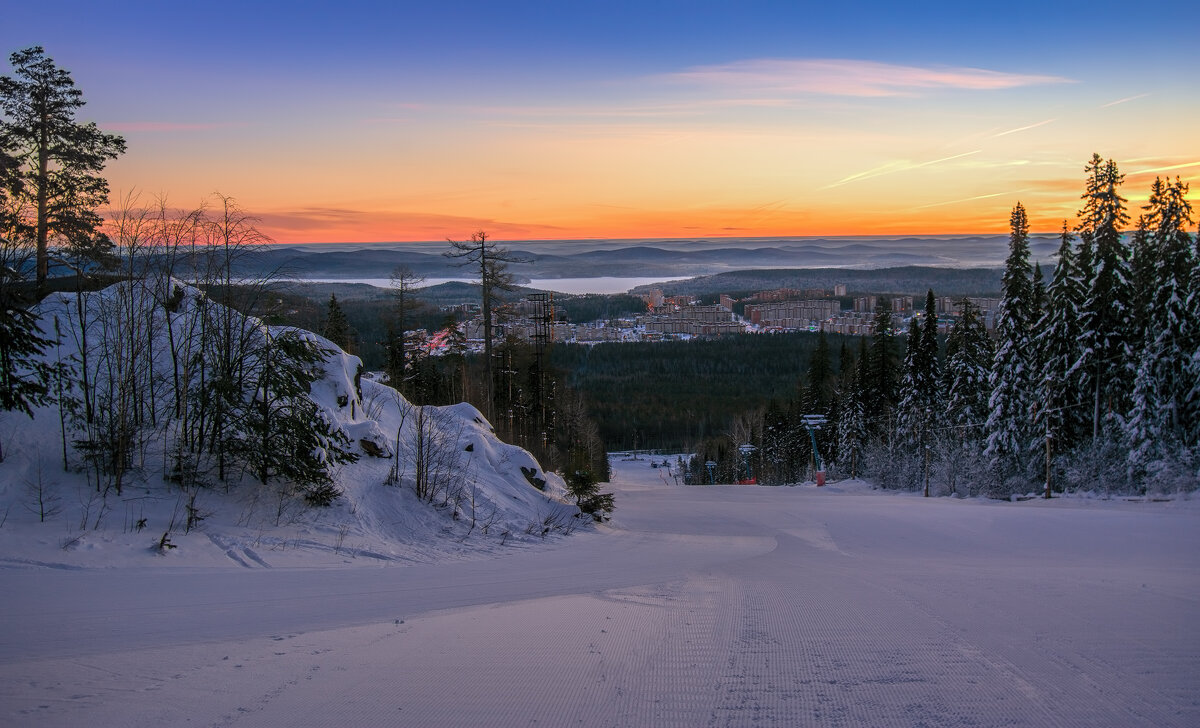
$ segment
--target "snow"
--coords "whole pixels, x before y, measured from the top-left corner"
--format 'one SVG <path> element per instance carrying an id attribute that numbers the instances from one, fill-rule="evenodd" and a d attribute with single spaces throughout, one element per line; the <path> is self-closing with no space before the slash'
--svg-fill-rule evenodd
<path id="1" fill-rule="evenodd" d="M 345 434 L 360 460 L 336 467 L 335 482 L 343 494 L 331 508 L 306 509 L 298 498 L 285 498 L 245 477 L 242 483 L 199 489 L 193 504 L 189 493 L 162 480 L 166 433 L 156 432 L 139 483 L 130 479 L 122 493 L 101 498 L 80 473 L 63 471 L 59 412 L 54 406 L 37 409 L 33 420 L 18 412 L 0 412 L 0 435 L 7 458 L 0 467 L 0 566 L 32 565 L 59 568 L 209 568 L 336 567 L 425 562 L 449 558 L 477 558 L 501 547 L 523 548 L 553 537 L 582 526 L 557 474 L 546 473 L 527 451 L 498 441 L 486 419 L 470 405 L 416 408 L 388 386 L 365 378 L 355 385 L 362 362 L 311 331 L 291 330 L 331 351 L 310 391 L 320 417 Z M 425 417 L 428 439 L 440 438 L 436 454 L 447 477 L 430 504 L 421 502 L 413 492 L 413 450 L 419 413 Z M 42 330 L 53 331 L 56 316 L 64 332 L 61 347 L 46 354 L 65 360 L 78 351 L 74 294 L 55 294 L 42 305 Z M 113 302 L 151 300 L 154 284 L 118 284 L 86 297 L 92 319 L 118 308 Z M 185 284 L 171 279 L 169 289 L 180 292 L 180 304 L 168 321 L 180 339 L 205 295 Z M 154 306 L 157 318 L 155 360 L 159 373 L 172 370 L 161 306 Z M 51 515 L 41 523 L 32 492 L 41 483 Z M 205 518 L 195 530 L 184 528 L 189 504 Z M 277 337 L 286 330 L 250 318 L 249 323 Z M 399 455 L 398 483 L 385 486 Z M 93 329 L 93 361 L 103 344 Z M 156 549 L 166 531 L 174 548 Z M 546 483 L 541 491 L 531 484 L 531 478 Z"/>
<path id="2" fill-rule="evenodd" d="M 164 460 L 161 445 L 120 495 L 101 500 L 80 474 L 63 472 L 57 409 L 0 416 L 6 459 L 0 470 L 0 725 L 59 726 L 597 725 L 1192 726 L 1200 724 L 1200 501 L 1081 497 L 1005 502 L 880 492 L 864 481 L 839 481 L 825 487 L 679 486 L 647 460 L 614 457 L 615 518 L 603 525 L 574 517 L 559 477 L 544 472 L 528 452 L 497 441 L 483 415 L 467 404 L 425 410 L 454 458 L 455 489 L 424 503 L 415 496 L 411 457 L 418 411 L 381 383 L 356 379 L 359 361 L 339 352 L 328 358 L 311 394 L 325 420 L 346 434 L 362 456 L 335 473 L 344 495 L 330 508 L 304 508 L 250 482 L 200 489 L 194 503 L 149 467 Z M 45 309 L 68 320 L 75 303 L 64 295 Z M 188 504 L 205 516 L 196 529 L 182 527 Z M 179 311 L 189 311 L 200 294 L 189 289 Z M 101 306 L 120 289 L 108 289 L 88 303 Z M 35 496 L 40 487 L 47 519 L 38 519 Z M 165 531 L 174 549 L 157 549 Z M 398 461 L 399 483 L 386 485 Z"/>
<path id="3" fill-rule="evenodd" d="M 244 553 L 245 566 L 190 534 L 169 556 L 144 558 L 119 544 L 84 539 L 100 553 L 87 560 L 48 544 L 50 555 L 25 544 L 39 529 L 63 534 L 63 523 L 0 528 L 2 551 L 64 568 L 32 567 L 10 557 L 0 574 L 0 723 L 33 726 L 124 725 L 315 726 L 339 725 L 980 726 L 1192 726 L 1200 724 L 1200 510 L 1196 501 L 1062 499 L 1015 502 L 922 497 L 876 491 L 862 481 L 796 487 L 676 486 L 646 460 L 613 459 L 617 509 L 610 524 L 547 540 L 470 539 L 472 559 L 450 549 L 421 550 L 413 559 L 334 558 L 314 548 L 284 552 L 253 548 L 269 570 Z"/>

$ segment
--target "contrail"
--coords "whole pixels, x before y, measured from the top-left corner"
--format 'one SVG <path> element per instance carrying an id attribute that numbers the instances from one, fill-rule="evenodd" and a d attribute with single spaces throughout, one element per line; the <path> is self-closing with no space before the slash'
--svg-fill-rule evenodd
<path id="1" fill-rule="evenodd" d="M 914 164 L 906 161 L 891 162 L 876 168 L 848 176 L 839 181 L 826 186 L 821 189 L 829 189 L 843 185 L 853 181 L 867 179 L 888 174 L 916 169 L 976 154 L 983 150 L 975 150 L 942 158 Z"/>
<path id="2" fill-rule="evenodd" d="M 1000 192 L 941 202 L 928 204 L 919 206 L 911 209 L 918 210 L 966 202 L 1010 195 L 1018 195 L 1029 190 L 1028 188 L 1020 190 Z"/>
<path id="3" fill-rule="evenodd" d="M 1052 118 L 1040 122 L 994 134 L 992 138 L 996 138 L 1006 136 L 1015 133 L 1039 127 L 1053 122 L 1057 120 L 1056 118 Z"/>
<path id="4" fill-rule="evenodd" d="M 1121 104 L 1146 97 L 1151 95 L 1149 92 L 1120 99 L 1102 105 L 1098 108 L 1105 108 Z"/>

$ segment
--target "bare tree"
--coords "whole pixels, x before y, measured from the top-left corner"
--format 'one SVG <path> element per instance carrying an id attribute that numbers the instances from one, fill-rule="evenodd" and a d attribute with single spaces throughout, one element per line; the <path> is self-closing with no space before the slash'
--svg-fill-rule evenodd
<path id="1" fill-rule="evenodd" d="M 434 407 L 416 406 L 412 409 L 414 416 L 407 443 L 414 470 L 414 491 L 419 499 L 431 503 L 440 496 L 449 501 L 455 482 L 460 482 L 466 466 L 463 452 L 458 445 L 463 423 Z"/>
<path id="2" fill-rule="evenodd" d="M 44 522 L 62 512 L 61 496 L 56 493 L 51 485 L 44 481 L 41 468 L 39 463 L 33 476 L 25 480 L 25 488 L 27 499 L 25 508 L 38 517 L 40 522 Z"/>
<path id="3" fill-rule="evenodd" d="M 387 369 L 391 385 L 403 394 L 407 394 L 406 381 L 406 373 L 409 356 L 407 344 L 407 332 L 410 314 L 420 309 L 421 303 L 415 299 L 415 291 L 425 280 L 424 276 L 419 275 L 406 265 L 400 265 L 393 270 L 390 277 L 391 287 L 390 291 L 394 300 L 393 319 L 389 324 L 389 339 L 387 349 Z"/>
<path id="4" fill-rule="evenodd" d="M 195 434 L 199 448 L 216 454 L 217 479 L 225 481 L 228 475 L 228 455 L 237 438 L 235 418 L 249 380 L 245 363 L 261 342 L 258 325 L 247 315 L 258 309 L 266 286 L 264 278 L 251 283 L 235 273 L 235 266 L 241 259 L 254 254 L 258 247 L 270 241 L 256 226 L 257 220 L 244 212 L 232 198 L 219 196 L 219 205 L 205 229 L 208 236 L 204 269 L 198 272 L 201 282 L 211 295 L 201 300 L 203 316 L 199 340 L 204 350 L 203 364 L 199 369 L 197 430 Z M 207 305 L 212 298 L 222 306 Z"/>
<path id="5" fill-rule="evenodd" d="M 444 254 L 448 257 L 461 260 L 460 267 L 470 267 L 478 272 L 481 290 L 481 309 L 484 339 L 486 403 L 487 416 L 491 419 L 495 415 L 494 406 L 493 317 L 495 305 L 499 302 L 501 292 L 514 290 L 513 278 L 507 269 L 509 263 L 527 262 L 524 259 L 488 240 L 488 234 L 483 231 L 474 232 L 469 241 L 448 241 L 452 249 Z"/>

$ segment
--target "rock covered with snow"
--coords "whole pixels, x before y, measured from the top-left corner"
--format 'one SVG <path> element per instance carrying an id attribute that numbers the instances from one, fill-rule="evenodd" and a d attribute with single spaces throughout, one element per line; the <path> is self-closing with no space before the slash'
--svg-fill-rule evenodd
<path id="1" fill-rule="evenodd" d="M 43 331 L 59 340 L 44 357 L 80 371 L 86 358 L 92 383 L 106 373 L 97 363 L 103 355 L 124 350 L 146 370 L 154 420 L 143 417 L 140 448 L 118 494 L 104 479 L 83 472 L 72 415 L 52 404 L 35 410 L 33 421 L 16 412 L 0 412 L 0 433 L 8 459 L 0 463 L 0 512 L 9 514 L 0 538 L 9 561 L 103 566 L 124 560 L 167 558 L 178 563 L 248 566 L 334 562 L 372 563 L 425 560 L 450 553 L 477 554 L 570 532 L 585 523 L 567 497 L 562 480 L 542 467 L 526 450 L 501 442 L 481 413 L 467 403 L 443 407 L 415 406 L 390 387 L 362 376 L 362 362 L 315 333 L 269 324 L 223 307 L 200 290 L 174 279 L 120 283 L 95 293 L 52 295 L 39 307 Z M 207 473 L 191 487 L 182 487 L 170 464 L 178 433 L 171 397 L 202 356 L 197 330 L 219 320 L 250 342 L 290 334 L 326 351 L 315 367 L 308 394 L 320 419 L 343 436 L 358 460 L 332 467 L 333 485 L 341 495 L 327 508 L 309 508 L 276 484 L 262 485 L 246 472 Z M 250 348 L 236 365 L 249 366 Z M 43 507 L 29 509 L 30 500 L 41 500 Z"/>

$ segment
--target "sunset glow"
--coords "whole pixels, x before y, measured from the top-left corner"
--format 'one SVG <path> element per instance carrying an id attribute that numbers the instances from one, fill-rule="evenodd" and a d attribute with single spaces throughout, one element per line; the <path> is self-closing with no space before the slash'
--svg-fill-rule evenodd
<path id="1" fill-rule="evenodd" d="M 484 228 L 500 239 L 928 234 L 1003 232 L 1014 203 L 1024 203 L 1035 230 L 1054 231 L 1077 210 L 1084 164 L 1094 151 L 1117 161 L 1127 176 L 1124 194 L 1135 204 L 1157 174 L 1200 180 L 1200 90 L 1183 28 L 1195 27 L 1196 9 L 1181 9 L 1166 27 L 1105 4 L 1011 7 L 958 20 L 961 6 L 915 10 L 803 8 L 803 4 L 563 3 L 430 5 L 357 3 L 306 13 L 258 4 L 206 8 L 203 17 L 181 17 L 127 3 L 120 10 L 83 3 L 53 3 L 57 26 L 43 25 L 48 12 L 14 7 L 0 30 L 3 54 L 37 43 L 74 76 L 89 103 L 83 116 L 127 137 L 129 152 L 106 171 L 116 198 L 134 192 L 188 206 L 219 190 L 261 218 L 264 231 L 280 242 L 441 240 Z M 1119 36 L 1118 58 L 1095 64 L 1088 37 Z"/>

